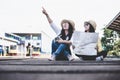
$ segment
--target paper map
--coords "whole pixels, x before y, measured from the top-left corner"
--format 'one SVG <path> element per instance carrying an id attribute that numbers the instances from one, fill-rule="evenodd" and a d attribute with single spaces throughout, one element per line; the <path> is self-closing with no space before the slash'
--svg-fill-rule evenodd
<path id="1" fill-rule="evenodd" d="M 95 49 L 97 44 L 98 38 L 98 33 L 89 33 L 77 31 L 76 30 L 73 34 L 72 39 L 72 43 L 75 47 L 73 50 L 74 53 L 80 55 L 96 55 L 97 53 L 96 49 Z"/>

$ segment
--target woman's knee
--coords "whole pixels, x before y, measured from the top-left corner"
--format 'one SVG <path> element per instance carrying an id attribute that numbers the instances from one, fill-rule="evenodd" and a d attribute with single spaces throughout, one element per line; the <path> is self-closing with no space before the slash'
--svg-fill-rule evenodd
<path id="1" fill-rule="evenodd" d="M 58 47 L 59 45 L 59 43 L 58 43 L 53 40 L 52 41 L 52 47 L 55 47 L 53 46 Z"/>

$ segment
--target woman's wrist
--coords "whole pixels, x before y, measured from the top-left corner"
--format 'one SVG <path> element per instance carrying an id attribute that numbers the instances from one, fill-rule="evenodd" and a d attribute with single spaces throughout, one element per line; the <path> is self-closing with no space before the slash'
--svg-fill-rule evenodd
<path id="1" fill-rule="evenodd" d="M 67 40 L 63 40 L 62 42 L 66 44 L 71 44 L 71 42 Z"/>

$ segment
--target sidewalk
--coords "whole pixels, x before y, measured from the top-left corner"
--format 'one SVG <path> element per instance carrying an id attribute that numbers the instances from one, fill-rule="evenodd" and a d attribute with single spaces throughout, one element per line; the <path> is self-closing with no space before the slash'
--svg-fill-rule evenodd
<path id="1" fill-rule="evenodd" d="M 44 54 L 43 52 L 42 54 L 39 55 L 41 56 L 31 56 L 33 57 L 27 56 L 0 56 L 0 60 L 12 60 L 19 59 L 23 59 L 36 58 L 46 58 L 46 59 L 50 58 L 51 55 L 47 53 Z"/>
<path id="2" fill-rule="evenodd" d="M 48 58 L 44 55 L 42 55 L 41 58 L 27 58 L 19 60 L 3 60 L 3 62 L 1 58 L 0 63 L 0 80 L 119 80 L 120 78 L 120 60 L 101 61 L 79 61 L 81 60 L 73 61 L 49 61 L 45 58 Z"/>
<path id="3" fill-rule="evenodd" d="M 31 56 L 33 57 L 27 56 L 0 56 L 0 60 L 11 60 L 24 59 L 32 59 L 33 58 L 38 59 L 36 58 L 41 59 L 46 59 L 46 60 L 51 57 L 51 54 L 47 53 L 43 53 L 38 56 Z M 120 61 L 120 58 L 114 57 L 107 57 L 103 60 L 106 61 Z M 81 61 L 78 57 L 74 56 L 73 56 L 75 59 L 75 61 Z"/>

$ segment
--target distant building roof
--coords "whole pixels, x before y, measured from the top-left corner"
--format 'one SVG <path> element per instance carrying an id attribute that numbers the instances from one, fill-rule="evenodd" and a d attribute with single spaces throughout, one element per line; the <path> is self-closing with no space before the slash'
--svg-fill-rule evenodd
<path id="1" fill-rule="evenodd" d="M 108 29 L 112 29 L 112 30 L 120 32 L 120 11 L 109 23 L 107 26 Z"/>
<path id="2" fill-rule="evenodd" d="M 28 35 L 32 35 L 37 36 L 41 35 L 41 33 L 12 33 L 20 36 L 24 35 L 22 36 Z"/>

